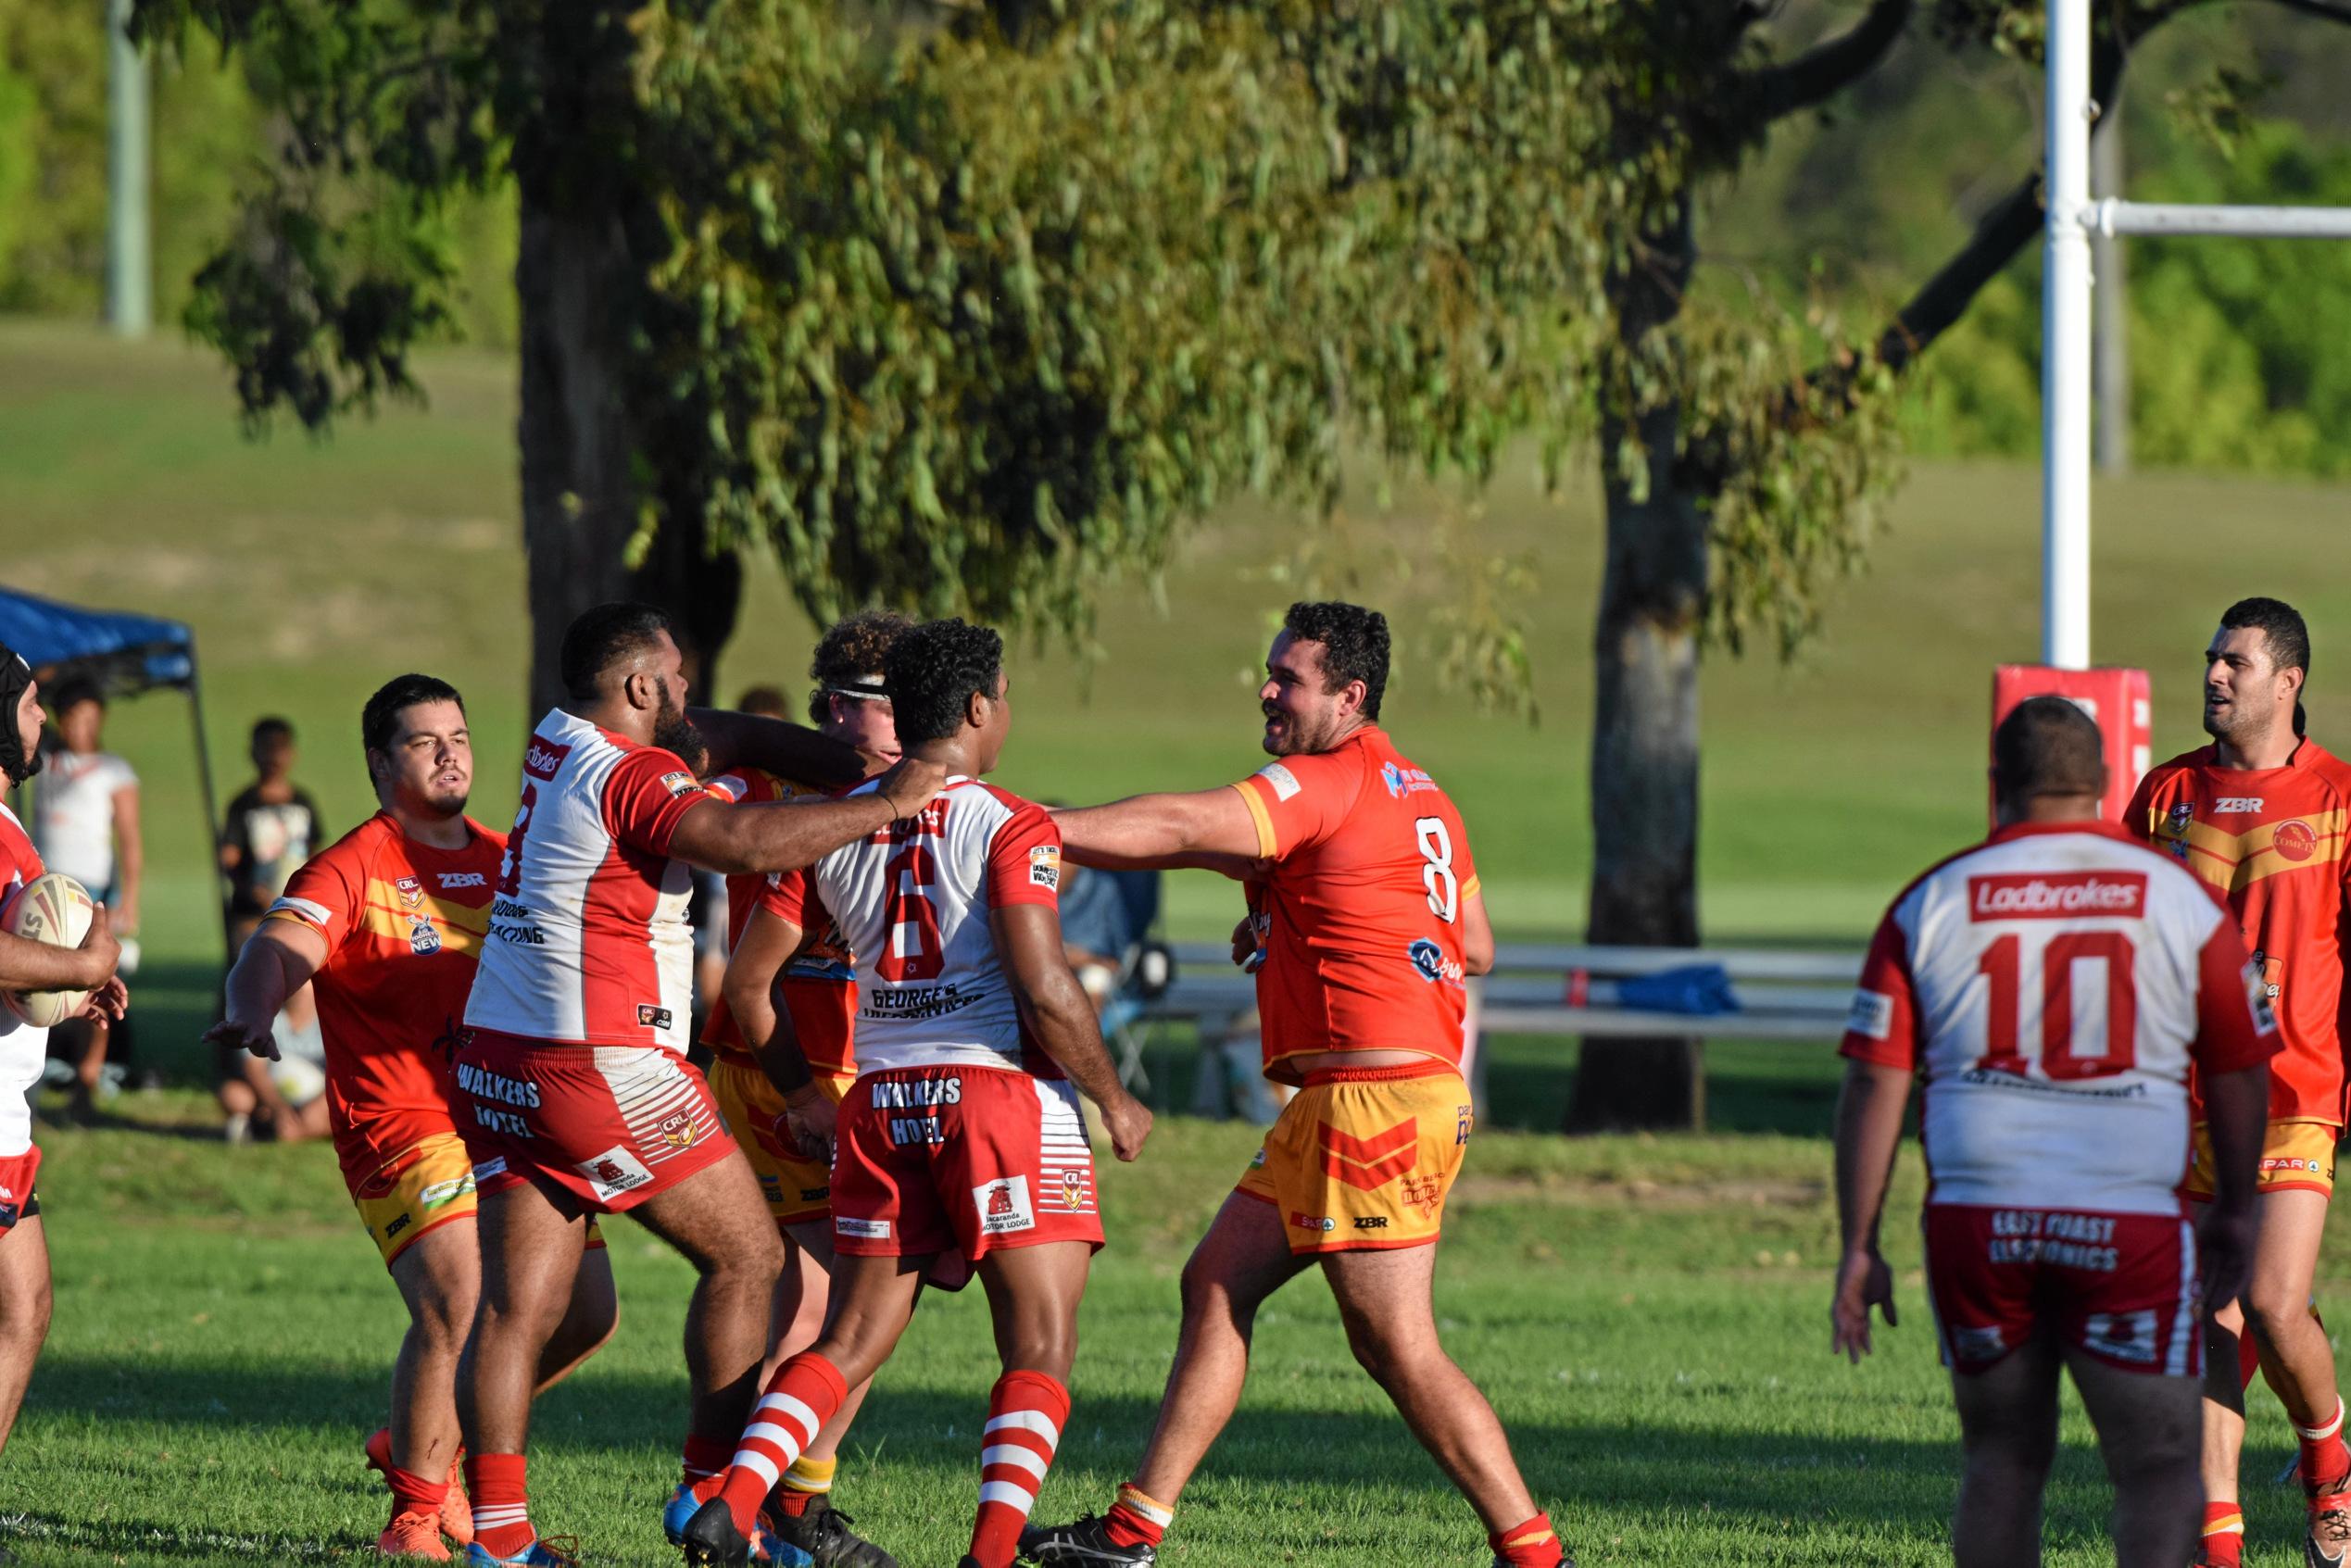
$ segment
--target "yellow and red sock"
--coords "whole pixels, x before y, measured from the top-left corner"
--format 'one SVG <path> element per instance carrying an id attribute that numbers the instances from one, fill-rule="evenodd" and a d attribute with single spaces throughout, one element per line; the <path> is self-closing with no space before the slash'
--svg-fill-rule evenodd
<path id="1" fill-rule="evenodd" d="M 521 1454 L 475 1453 L 465 1460 L 465 1478 L 472 1507 L 476 1543 L 494 1558 L 510 1557 L 529 1547 L 536 1537 L 527 1513 L 526 1459 Z"/>
<path id="2" fill-rule="evenodd" d="M 1540 1513 L 1509 1529 L 1490 1535 L 1490 1544 L 1502 1562 L 1515 1568 L 1558 1568 L 1564 1558 L 1563 1548 L 1547 1514 Z"/>
<path id="3" fill-rule="evenodd" d="M 1155 1499 L 1129 1482 L 1119 1486 L 1116 1500 L 1105 1517 L 1106 1536 L 1113 1544 L 1123 1547 L 1159 1546 L 1173 1520 L 1173 1508 Z"/>
<path id="4" fill-rule="evenodd" d="M 2205 1508 L 2199 1562 L 2210 1568 L 2241 1568 L 2244 1525 L 2240 1503 L 2234 1500 L 2208 1502 Z"/>
<path id="5" fill-rule="evenodd" d="M 2312 1496 L 2337 1490 L 2346 1474 L 2351 1474 L 2351 1450 L 2346 1450 L 2343 1436 L 2345 1415 L 2344 1403 L 2338 1394 L 2336 1411 L 2329 1421 L 2318 1427 L 2294 1426 L 2300 1448 L 2300 1474 L 2306 1493 Z"/>
<path id="6" fill-rule="evenodd" d="M 683 1444 L 681 1483 L 688 1486 L 718 1474 L 728 1467 L 734 1449 L 730 1439 L 689 1434 Z"/>
<path id="7" fill-rule="evenodd" d="M 814 1459 L 803 1455 L 795 1460 L 784 1475 L 780 1486 L 772 1500 L 786 1514 L 795 1517 L 804 1516 L 814 1500 L 828 1494 L 833 1486 L 837 1462 L 836 1458 Z"/>
<path id="8" fill-rule="evenodd" d="M 847 1397 L 847 1384 L 832 1362 L 811 1352 L 803 1352 L 781 1365 L 755 1407 L 718 1494 L 725 1500 L 737 1530 L 747 1537 L 752 1534 L 759 1509 L 773 1487 Z"/>
<path id="9" fill-rule="evenodd" d="M 1037 1371 L 1021 1370 L 1005 1373 L 991 1389 L 988 1416 L 983 1430 L 979 1501 L 968 1554 L 982 1568 L 1012 1568 L 1020 1534 L 1054 1457 L 1071 1407 L 1068 1390 L 1056 1379 Z"/>

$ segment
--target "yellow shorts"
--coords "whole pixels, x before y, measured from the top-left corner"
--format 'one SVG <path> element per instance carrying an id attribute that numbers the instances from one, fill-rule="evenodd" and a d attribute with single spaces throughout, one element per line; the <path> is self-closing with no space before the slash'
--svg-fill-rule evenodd
<path id="1" fill-rule="evenodd" d="M 2336 1146 L 2343 1130 L 2330 1123 L 2311 1120 L 2278 1120 L 2266 1124 L 2257 1183 L 2257 1193 L 2288 1190 L 2310 1190 L 2331 1197 L 2334 1182 Z M 2190 1169 L 2182 1189 L 2192 1199 L 2206 1201 L 2216 1196 L 2211 1178 L 2213 1156 L 2207 1125 L 2200 1123 L 2194 1128 Z"/>
<path id="2" fill-rule="evenodd" d="M 1235 1191 L 1274 1205 L 1281 1212 L 1293 1255 L 1401 1248 L 1434 1243 L 1440 1236 L 1444 1203 L 1460 1167 L 1473 1126 L 1472 1099 L 1457 1069 L 1433 1060 L 1424 1065 L 1313 1074 L 1282 1111 Z"/>
<path id="3" fill-rule="evenodd" d="M 784 1098 L 761 1069 L 723 1055 L 712 1061 L 706 1077 L 723 1118 L 752 1167 L 773 1218 L 780 1226 L 825 1220 L 831 1213 L 831 1170 L 826 1160 L 807 1159 L 785 1140 L 775 1125 L 785 1110 Z M 820 1075 L 814 1080 L 837 1106 L 855 1079 Z"/>
<path id="4" fill-rule="evenodd" d="M 478 1203 L 472 1163 L 460 1136 L 453 1132 L 428 1135 L 393 1158 L 352 1191 L 355 1204 L 387 1268 L 421 1236 L 447 1222 L 476 1219 Z M 589 1248 L 603 1248 L 605 1242 L 591 1217 L 585 1242 Z"/>
<path id="5" fill-rule="evenodd" d="M 417 1238 L 436 1226 L 457 1220 L 472 1220 L 477 1212 L 477 1199 L 471 1160 L 461 1138 L 453 1132 L 430 1135 L 396 1156 L 353 1189 L 353 1197 L 359 1214 L 387 1267 Z"/>

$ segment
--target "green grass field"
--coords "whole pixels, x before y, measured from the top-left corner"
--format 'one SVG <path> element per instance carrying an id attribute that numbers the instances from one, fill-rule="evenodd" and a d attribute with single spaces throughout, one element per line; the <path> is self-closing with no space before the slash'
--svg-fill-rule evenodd
<path id="1" fill-rule="evenodd" d="M 1934 1356 L 1907 1219 L 1888 1225 L 1905 1321 L 1859 1370 L 1828 1353 L 1825 1312 L 1833 1236 L 1823 1143 L 1787 1136 L 1583 1140 L 1495 1133 L 1476 1139 L 1440 1258 L 1440 1309 L 1454 1355 L 1486 1388 L 1509 1426 L 1523 1466 L 1585 1565 L 1928 1564 L 1944 1561 L 1956 1433 Z M 0 1481 L 25 1562 L 227 1564 L 357 1559 L 381 1526 L 382 1495 L 358 1461 L 358 1442 L 378 1421 L 400 1309 L 345 1203 L 331 1157 L 319 1148 L 228 1149 L 199 1138 L 118 1130 L 48 1133 L 43 1190 L 59 1289 L 56 1327 Z M 1244 1408 L 1189 1496 L 1163 1562 L 1201 1566 L 1485 1562 L 1477 1526 L 1349 1358 L 1326 1291 L 1308 1275 L 1267 1308 Z M 1102 1508 L 1148 1431 L 1172 1346 L 1176 1271 L 1253 1144 L 1246 1128 L 1171 1121 L 1136 1167 L 1102 1171 L 1109 1234 L 1084 1313 L 1074 1418 L 1039 1510 L 1047 1517 Z M 624 1318 L 613 1345 L 542 1404 L 533 1445 L 534 1512 L 544 1530 L 578 1532 L 600 1565 L 671 1562 L 656 1525 L 683 1414 L 677 1345 L 688 1271 L 624 1221 L 610 1227 Z M 974 1432 L 994 1369 L 980 1300 L 931 1297 L 881 1383 L 846 1453 L 839 1500 L 911 1568 L 943 1568 L 962 1551 L 975 1480 Z M 2079 1568 L 2103 1562 L 2104 1482 L 2076 1411 L 2050 1499 L 2051 1562 Z M 2255 1564 L 2298 1562 L 2298 1497 L 2257 1483 L 2249 1493 Z M 2267 1477 L 2290 1450 L 2271 1404 L 2248 1448 L 2247 1474 Z M 1919 1198 L 1913 1170 L 1893 1198 L 1905 1216 Z"/>
<path id="2" fill-rule="evenodd" d="M 1711 1137 L 1578 1140 L 1501 1131 L 1477 1139 L 1440 1263 L 1440 1305 L 1456 1355 L 1494 1396 L 1530 1477 L 1586 1564 L 1923 1564 L 1942 1561 L 1956 1440 L 1916 1274 L 1913 1170 L 1888 1228 L 1909 1317 L 1858 1372 L 1827 1353 L 1829 1110 L 1836 1072 L 1823 1047 L 1714 1047 Z M 220 368 L 181 345 L 121 345 L 82 329 L 0 321 L 0 581 L 69 599 L 180 616 L 196 626 L 223 792 L 238 785 L 244 726 L 262 711 L 294 717 L 308 746 L 302 774 L 340 826 L 367 810 L 354 734 L 358 702 L 386 674 L 421 666 L 466 687 L 480 745 L 477 815 L 504 822 L 524 724 L 510 365 L 454 350 L 426 359 L 431 407 L 350 423 L 330 440 L 239 441 Z M 0 1533 L 31 1562 L 257 1563 L 358 1557 L 382 1520 L 357 1444 L 377 1422 L 400 1314 L 322 1149 L 224 1148 L 195 1093 L 126 1096 L 117 1126 L 44 1131 L 44 1191 L 60 1294 L 55 1332 L 0 1474 Z M 2029 470 L 1949 467 L 1916 472 L 1864 577 L 1837 588 L 1824 635 L 1794 667 L 1717 659 L 1705 674 L 1704 914 L 1712 937 L 1859 943 L 1883 899 L 1922 863 L 1980 832 L 1989 667 L 2037 648 L 2037 479 Z M 1359 575 L 1328 584 L 1395 609 L 1403 636 L 1389 725 L 1461 800 L 1505 935 L 1570 938 L 1581 928 L 1590 630 L 1599 527 L 1589 475 L 1555 506 L 1514 476 L 1485 505 L 1483 537 L 1539 566 L 1528 616 L 1541 725 L 1476 715 L 1433 684 L 1421 624 L 1445 580 L 1431 568 L 1447 498 L 1406 488 L 1391 513 L 1357 518 Z M 1195 534 L 1156 603 L 1138 584 L 1107 599 L 1090 671 L 1056 648 L 1021 649 L 1010 786 L 1072 801 L 1230 779 L 1256 765 L 1250 689 L 1297 536 L 1289 520 L 1242 509 Z M 1253 1392 L 1187 1504 L 1165 1561 L 1188 1564 L 1483 1562 L 1478 1530 L 1348 1358 L 1326 1295 L 1301 1280 L 1263 1323 Z M 2345 491 L 2150 475 L 2101 489 L 2096 645 L 2103 659 L 2156 671 L 2159 747 L 2193 742 L 2195 656 L 2220 605 L 2252 591 L 2293 596 L 2317 628 L 2316 733 L 2351 734 L 2351 690 L 2332 676 L 2351 584 L 2334 570 Z M 1247 1129 L 1167 1120 L 1143 1166 L 1103 1173 L 1112 1243 L 1088 1301 L 1072 1427 L 1041 1513 L 1102 1507 L 1150 1424 L 1172 1342 L 1176 1270 L 1251 1146 Z M 625 1223 L 613 1227 L 625 1320 L 614 1345 L 544 1406 L 534 1448 L 537 1515 L 611 1564 L 668 1562 L 654 1524 L 679 1432 L 685 1268 Z M 913 1567 L 953 1561 L 974 1485 L 974 1428 L 993 1368 L 977 1301 L 928 1304 L 854 1438 L 841 1500 Z M 181 704 L 161 696 L 121 707 L 109 737 L 145 776 L 153 870 L 137 1002 L 147 1059 L 187 1069 L 218 972 L 213 907 Z M 811 630 L 763 569 L 723 669 L 723 696 L 761 679 L 798 687 Z M 1554 1126 L 1574 1069 L 1571 1042 L 1517 1041 L 1494 1056 L 1495 1123 Z M 2053 1562 L 2105 1562 L 2100 1473 L 2076 1414 L 2052 1496 Z M 2294 1497 L 2254 1486 L 2251 1562 L 2293 1562 Z M 1215 934 L 1232 913 L 1222 884 L 1178 876 L 1169 897 L 1178 935 Z M 2246 1474 L 2265 1477 L 2283 1460 L 2286 1428 L 2262 1399 Z M 1188 1103 L 1180 1038 L 1153 1052 L 1164 1105 Z"/>

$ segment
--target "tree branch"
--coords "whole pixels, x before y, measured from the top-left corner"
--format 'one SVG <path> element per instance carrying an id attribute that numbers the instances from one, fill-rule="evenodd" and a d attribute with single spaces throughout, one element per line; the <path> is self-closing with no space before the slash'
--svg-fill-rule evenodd
<path id="1" fill-rule="evenodd" d="M 1851 30 L 1819 44 L 1792 60 L 1756 72 L 1748 79 L 1764 119 L 1772 121 L 1821 104 L 1875 67 L 1905 27 L 1913 12 L 1913 0 L 1873 0 L 1868 13 Z M 2279 0 L 2286 4 L 2325 5 L 2329 0 Z"/>
<path id="2" fill-rule="evenodd" d="M 2272 2 L 2297 13 L 2344 25 L 2351 25 L 2351 5 L 2331 3 L 2331 0 L 2272 0 Z"/>

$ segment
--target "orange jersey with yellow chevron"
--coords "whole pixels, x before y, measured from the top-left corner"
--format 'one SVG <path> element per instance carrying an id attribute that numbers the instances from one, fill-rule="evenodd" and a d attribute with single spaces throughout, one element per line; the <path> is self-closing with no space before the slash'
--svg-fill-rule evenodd
<path id="1" fill-rule="evenodd" d="M 843 1088 L 858 1075 L 853 1052 L 853 1022 L 858 1005 L 853 961 L 837 928 L 828 923 L 823 935 L 787 962 L 774 987 L 774 999 L 789 1018 L 802 1053 L 817 1075 L 836 1079 Z M 829 792 L 757 769 L 745 768 L 710 779 L 708 786 L 744 805 L 829 796 Z M 701 1037 L 721 1059 L 755 1070 L 759 1067 L 723 995 L 710 1008 Z M 735 948 L 770 886 L 767 873 L 750 872 L 727 877 L 728 946 Z"/>
<path id="2" fill-rule="evenodd" d="M 389 812 L 379 812 L 303 865 L 266 917 L 305 925 L 324 937 L 329 956 L 311 979 L 325 1047 L 329 1110 L 337 1152 L 349 1181 L 362 1182 L 400 1154 L 434 1134 L 453 1132 L 451 1072 L 505 847 L 503 836 L 467 818 L 469 840 L 462 849 L 442 850 L 407 837 Z"/>
<path id="3" fill-rule="evenodd" d="M 2346 878 L 2351 872 L 2345 833 L 2351 830 L 2351 766 L 2305 738 L 2286 766 L 2256 771 L 2218 766 L 2215 746 L 2205 746 L 2158 765 L 2144 778 L 2125 816 L 2128 828 L 2169 853 L 2223 894 L 2263 974 L 2284 1047 L 2271 1061 L 2270 1120 L 2317 1120 L 2339 1127 L 2345 1121 L 2345 1073 L 2341 1030 Z"/>
<path id="4" fill-rule="evenodd" d="M 1463 1057 L 1465 997 L 1461 906 L 1479 890 L 1466 830 L 1453 804 L 1429 774 L 1402 756 L 1381 728 L 1366 724 L 1326 753 L 1283 756 L 1236 785 L 1256 827 L 1260 859 L 1270 865 L 1252 901 L 1267 956 L 1256 980 L 1265 1073 L 1278 1081 L 1299 1082 L 1292 1058 L 1336 1049 L 1406 1049 L 1457 1066 Z"/>

